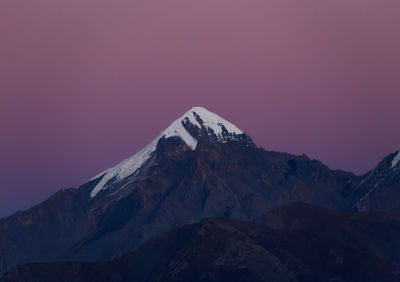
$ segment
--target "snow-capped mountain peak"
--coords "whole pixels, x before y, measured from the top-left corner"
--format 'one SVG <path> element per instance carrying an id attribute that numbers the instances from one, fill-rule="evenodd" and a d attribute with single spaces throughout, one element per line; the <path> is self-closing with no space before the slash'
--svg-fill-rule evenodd
<path id="1" fill-rule="evenodd" d="M 168 128 L 164 130 L 149 144 L 143 149 L 131 157 L 125 160 L 119 164 L 99 174 L 90 180 L 101 179 L 93 189 L 90 195 L 93 198 L 102 190 L 112 186 L 114 182 L 117 182 L 137 172 L 152 155 L 156 149 L 159 141 L 164 138 L 179 137 L 190 149 L 195 150 L 199 141 L 195 138 L 203 138 L 205 133 L 210 140 L 215 142 L 224 143 L 230 140 L 236 140 L 239 135 L 244 133 L 234 125 L 216 114 L 209 111 L 203 107 L 193 107 L 182 116 L 171 124 Z"/>
<path id="2" fill-rule="evenodd" d="M 216 114 L 209 111 L 203 107 L 193 107 L 182 116 L 171 124 L 168 128 L 160 134 L 166 138 L 176 136 L 180 137 L 193 151 L 198 143 L 196 137 L 200 137 L 205 132 L 207 136 L 214 136 L 213 140 L 217 142 L 223 142 L 227 139 L 235 139 L 236 136 L 244 133 L 233 124 L 224 119 Z M 196 128 L 199 136 L 193 136 L 188 128 L 192 126 Z"/>

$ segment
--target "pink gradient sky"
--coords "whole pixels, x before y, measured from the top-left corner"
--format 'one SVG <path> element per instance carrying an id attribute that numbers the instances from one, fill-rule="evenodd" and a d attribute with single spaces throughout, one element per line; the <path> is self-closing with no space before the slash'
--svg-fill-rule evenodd
<path id="1" fill-rule="evenodd" d="M 150 141 L 171 122 L 194 105 L 202 105 L 228 119 L 252 136 L 256 143 L 267 149 L 307 155 L 322 161 L 332 168 L 362 173 L 373 167 L 382 157 L 400 147 L 400 16 L 400 0 L 200 0 L 115 0 L 111 1 L 97 0 L 2 0 L 0 4 L 0 216 L 36 203 L 63 187 L 78 186 L 97 173 L 134 153 Z"/>

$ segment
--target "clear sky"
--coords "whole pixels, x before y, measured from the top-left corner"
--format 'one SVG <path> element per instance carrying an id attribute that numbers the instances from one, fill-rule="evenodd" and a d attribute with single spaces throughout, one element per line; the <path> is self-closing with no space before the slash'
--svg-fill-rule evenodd
<path id="1" fill-rule="evenodd" d="M 267 149 L 307 155 L 322 161 L 332 168 L 362 173 L 371 168 L 382 158 L 400 147 L 400 0 L 386 0 L 155 0 L 1 0 L 0 8 L 0 216 L 37 203 L 55 191 L 65 187 L 77 186 L 106 168 L 133 154 L 154 138 L 158 133 L 192 106 L 201 105 L 219 114 L 252 136 L 257 144 Z"/>

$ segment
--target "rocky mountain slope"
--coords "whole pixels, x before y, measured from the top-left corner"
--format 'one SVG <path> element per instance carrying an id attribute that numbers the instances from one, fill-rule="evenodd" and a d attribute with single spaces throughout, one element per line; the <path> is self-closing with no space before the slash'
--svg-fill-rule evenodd
<path id="1" fill-rule="evenodd" d="M 400 150 L 395 153 L 391 154 L 382 160 L 377 166 L 377 167 L 363 176 L 353 181 L 353 189 L 357 191 L 354 195 L 356 199 L 355 206 L 357 210 L 362 211 L 382 210 L 393 211 L 400 211 Z"/>
<path id="2" fill-rule="evenodd" d="M 335 212 L 300 203 L 275 209 L 253 222 L 249 222 L 220 218 L 206 219 L 196 224 L 176 228 L 150 241 L 136 251 L 113 261 L 102 263 L 63 263 L 31 264 L 14 267 L 0 282 L 38 281 L 216 281 L 375 281 L 398 281 L 400 277 L 400 265 L 395 263 L 400 256 L 400 214 L 386 213 L 363 213 L 355 215 Z M 390 239 L 391 251 L 388 243 L 384 238 Z"/>

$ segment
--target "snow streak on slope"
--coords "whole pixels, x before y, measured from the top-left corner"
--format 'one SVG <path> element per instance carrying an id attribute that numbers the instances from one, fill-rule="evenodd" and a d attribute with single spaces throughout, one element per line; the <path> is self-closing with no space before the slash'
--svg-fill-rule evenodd
<path id="1" fill-rule="evenodd" d="M 400 149 L 397 154 L 393 159 L 391 165 L 392 163 L 392 168 L 394 168 L 399 163 L 400 159 Z"/>
<path id="2" fill-rule="evenodd" d="M 143 149 L 133 156 L 125 160 L 116 166 L 111 168 L 90 180 L 93 180 L 103 176 L 99 183 L 95 186 L 90 195 L 91 197 L 95 197 L 99 191 L 107 187 L 106 184 L 111 180 L 116 177 L 116 180 L 121 180 L 136 172 L 151 156 L 151 155 L 155 150 L 158 142 L 160 138 L 158 137 Z"/>
<path id="3" fill-rule="evenodd" d="M 199 129 L 205 128 L 209 134 L 214 133 L 217 137 L 217 142 L 225 142 L 226 138 L 223 137 L 223 131 L 226 130 L 233 140 L 236 136 L 244 133 L 231 123 L 202 107 L 194 107 L 174 122 L 166 129 L 159 134 L 157 138 L 153 140 L 150 144 L 136 154 L 117 165 L 103 172 L 91 179 L 94 180 L 102 177 L 101 179 L 91 192 L 90 196 L 93 198 L 102 190 L 108 188 L 112 183 L 117 182 L 137 172 L 152 155 L 156 148 L 159 141 L 163 138 L 179 137 L 189 147 L 195 151 L 198 141 L 185 129 L 184 124 L 189 123 Z"/>

